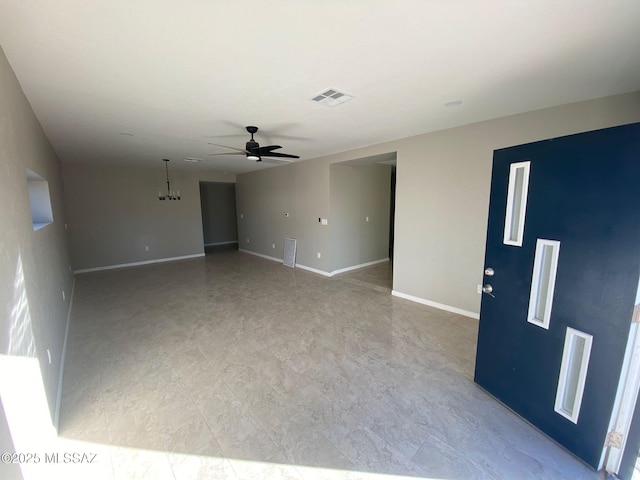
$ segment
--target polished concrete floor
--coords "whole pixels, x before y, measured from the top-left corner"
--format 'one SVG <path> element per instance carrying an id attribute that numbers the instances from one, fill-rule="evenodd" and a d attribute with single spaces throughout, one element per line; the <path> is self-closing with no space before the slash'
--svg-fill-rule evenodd
<path id="1" fill-rule="evenodd" d="M 473 383 L 477 321 L 390 296 L 390 265 L 384 264 L 328 278 L 235 251 L 220 251 L 200 259 L 77 276 L 66 360 L 59 435 L 67 439 L 103 447 L 103 470 L 95 478 L 207 479 L 212 478 L 296 478 L 359 479 L 398 476 L 446 479 L 595 479 L 597 475 L 500 404 Z"/>

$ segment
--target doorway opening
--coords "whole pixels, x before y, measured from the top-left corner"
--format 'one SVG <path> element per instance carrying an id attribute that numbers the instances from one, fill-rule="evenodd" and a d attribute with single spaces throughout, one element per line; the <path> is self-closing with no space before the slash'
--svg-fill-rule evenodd
<path id="1" fill-rule="evenodd" d="M 205 254 L 212 253 L 223 250 L 238 250 L 238 236 L 236 207 L 235 184 L 222 182 L 200 182 L 200 198 L 202 219 L 203 239 Z"/>
<path id="2" fill-rule="evenodd" d="M 332 274 L 339 274 L 342 280 L 390 292 L 393 285 L 393 270 L 392 266 L 394 235 L 395 188 L 396 152 L 383 154 L 330 165 L 331 240 L 332 250 Z"/>

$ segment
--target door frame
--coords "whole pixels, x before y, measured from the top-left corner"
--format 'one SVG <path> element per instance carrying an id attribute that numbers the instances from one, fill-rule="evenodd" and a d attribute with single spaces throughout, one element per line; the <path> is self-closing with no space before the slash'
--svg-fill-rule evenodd
<path id="1" fill-rule="evenodd" d="M 633 316 L 631 324 L 617 391 L 608 430 L 610 432 L 603 448 L 600 464 L 600 470 L 604 467 L 606 471 L 615 474 L 619 473 L 637 402 L 640 389 L 640 305 L 635 305 Z"/>

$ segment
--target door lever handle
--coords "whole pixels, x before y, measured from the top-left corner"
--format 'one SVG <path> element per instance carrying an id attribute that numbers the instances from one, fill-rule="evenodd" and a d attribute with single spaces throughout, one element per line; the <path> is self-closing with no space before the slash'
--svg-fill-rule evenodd
<path id="1" fill-rule="evenodd" d="M 482 292 L 489 295 L 494 298 L 495 298 L 495 295 L 491 292 L 493 292 L 493 287 L 489 284 L 485 284 L 482 288 Z"/>

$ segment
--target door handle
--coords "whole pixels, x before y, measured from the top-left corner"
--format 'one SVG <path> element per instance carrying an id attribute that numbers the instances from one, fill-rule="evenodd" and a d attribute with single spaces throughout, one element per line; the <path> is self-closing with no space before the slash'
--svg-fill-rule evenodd
<path id="1" fill-rule="evenodd" d="M 488 284 L 485 284 L 482 288 L 482 292 L 489 295 L 494 298 L 495 298 L 495 295 L 491 292 L 493 292 L 493 288 L 492 285 Z"/>

